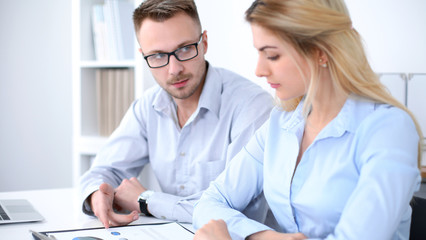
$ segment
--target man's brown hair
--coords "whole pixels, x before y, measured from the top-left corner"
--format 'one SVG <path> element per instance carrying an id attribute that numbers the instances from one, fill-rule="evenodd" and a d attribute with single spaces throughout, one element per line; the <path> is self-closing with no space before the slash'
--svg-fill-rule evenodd
<path id="1" fill-rule="evenodd" d="M 180 13 L 184 13 L 191 17 L 200 27 L 201 32 L 201 24 L 195 2 L 192 0 L 144 0 L 135 10 L 133 14 L 133 21 L 136 33 L 138 33 L 144 19 L 149 18 L 155 21 L 161 22 L 169 19 Z"/>

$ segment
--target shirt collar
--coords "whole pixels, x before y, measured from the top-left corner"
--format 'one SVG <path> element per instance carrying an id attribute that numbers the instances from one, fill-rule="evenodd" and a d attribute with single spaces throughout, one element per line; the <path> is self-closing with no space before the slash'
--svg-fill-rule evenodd
<path id="1" fill-rule="evenodd" d="M 344 105 L 339 113 L 333 121 L 332 120 L 333 125 L 333 129 L 335 129 L 335 135 L 342 135 L 346 131 L 353 133 L 355 132 L 359 125 L 368 114 L 375 110 L 376 103 L 374 101 L 352 94 L 347 99 Z"/>
<path id="2" fill-rule="evenodd" d="M 153 100 L 152 105 L 155 110 L 159 112 L 170 113 L 175 108 L 174 106 L 174 102 L 171 96 L 163 89 L 159 86 L 158 85 L 159 90 L 158 93 Z"/>
<path id="3" fill-rule="evenodd" d="M 286 114 L 283 114 L 279 121 L 282 128 L 287 131 L 291 131 L 294 132 L 297 126 L 302 123 L 304 125 L 305 120 L 303 116 L 303 111 L 304 97 L 299 103 L 295 110 L 293 110 L 292 114 L 290 111 L 290 115 Z"/>
<path id="4" fill-rule="evenodd" d="M 219 117 L 220 106 L 221 102 L 222 84 L 222 79 L 219 75 L 215 68 L 211 67 L 207 61 L 206 63 L 207 66 L 206 69 L 207 72 L 205 81 L 201 95 L 199 101 L 197 109 L 195 112 L 199 112 L 199 109 L 204 108 L 211 111 L 216 114 L 217 117 Z M 175 111 L 175 106 L 174 102 L 172 98 L 164 89 L 160 88 L 159 94 L 154 98 L 152 105 L 155 110 L 160 112 L 164 112 L 170 115 L 174 115 L 172 111 Z M 203 90 L 208 89 L 208 92 Z"/>
<path id="5" fill-rule="evenodd" d="M 375 104 L 373 101 L 354 95 L 350 95 L 347 99 L 344 105 L 339 113 L 326 127 L 322 132 L 328 136 L 339 136 L 343 135 L 345 131 L 351 132 L 355 132 L 358 126 L 364 117 L 368 114 L 375 109 Z M 303 110 L 304 100 L 303 98 L 295 110 L 289 115 L 285 114 L 281 117 L 280 122 L 281 127 L 286 131 L 297 132 L 300 127 L 304 127 L 305 119 L 303 115 Z"/>
<path id="6" fill-rule="evenodd" d="M 221 104 L 222 86 L 223 86 L 222 79 L 218 72 L 215 68 L 211 67 L 207 61 L 207 70 L 206 79 L 204 85 L 203 90 L 201 94 L 198 106 L 199 109 L 204 108 L 215 113 L 218 118 L 219 116 L 220 108 Z M 203 91 L 206 89 L 208 91 Z"/>

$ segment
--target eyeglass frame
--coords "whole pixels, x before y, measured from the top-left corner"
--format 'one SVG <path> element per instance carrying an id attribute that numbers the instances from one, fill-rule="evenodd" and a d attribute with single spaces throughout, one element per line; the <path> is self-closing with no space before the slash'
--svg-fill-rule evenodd
<path id="1" fill-rule="evenodd" d="M 143 57 L 147 63 L 147 65 L 151 68 L 160 68 L 168 65 L 170 61 L 170 56 L 174 55 L 173 56 L 179 61 L 182 62 L 187 61 L 193 59 L 198 56 L 198 46 L 201 42 L 203 38 L 203 33 L 201 33 L 199 41 L 196 42 L 191 44 L 188 44 L 178 48 L 175 50 L 171 52 L 164 52 L 151 54 Z M 179 59 L 179 58 L 176 54 L 176 52 L 183 48 L 188 47 L 190 46 L 195 46 L 196 52 L 195 56 L 192 57 L 184 60 Z M 157 67 L 153 67 L 149 64 L 148 59 L 149 57 L 157 55 L 158 54 L 166 54 L 167 56 L 167 63 L 163 65 Z"/>

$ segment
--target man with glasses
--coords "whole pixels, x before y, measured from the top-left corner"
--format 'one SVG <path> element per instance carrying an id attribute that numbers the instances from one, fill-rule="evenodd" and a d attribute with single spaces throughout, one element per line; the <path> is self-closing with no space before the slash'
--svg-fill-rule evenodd
<path id="1" fill-rule="evenodd" d="M 273 104 L 271 96 L 249 80 L 227 70 L 211 66 L 204 57 L 208 47 L 207 32 L 202 30 L 194 0 L 145 0 L 134 12 L 133 19 L 140 50 L 158 85 L 146 91 L 143 97 L 134 102 L 104 148 L 97 155 L 91 168 L 81 179 L 83 198 L 83 211 L 88 214 L 95 214 L 105 227 L 127 224 L 138 218 L 140 212 L 160 218 L 183 222 L 192 222 L 193 205 L 209 185 L 224 169 L 228 161 L 239 152 L 256 130 L 268 117 Z M 136 178 L 147 163 L 150 163 L 162 191 L 157 193 L 147 189 Z M 253 203 L 252 208 L 265 207 L 261 204 L 263 196 L 259 196 L 259 201 Z M 130 214 L 117 214 L 116 209 L 128 212 Z M 256 215 L 257 219 L 262 220 L 264 216 Z M 246 212 L 250 216 L 250 207 Z"/>

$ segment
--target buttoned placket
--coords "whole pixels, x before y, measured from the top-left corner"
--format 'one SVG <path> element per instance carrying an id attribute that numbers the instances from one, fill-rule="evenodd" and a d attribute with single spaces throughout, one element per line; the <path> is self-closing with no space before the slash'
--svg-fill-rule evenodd
<path id="1" fill-rule="evenodd" d="M 288 188 L 288 192 L 289 200 L 288 209 L 285 210 L 288 216 L 292 216 L 292 224 L 288 226 L 286 230 L 292 232 L 299 232 L 299 226 L 294 207 L 292 203 L 297 194 L 299 188 L 298 184 L 298 180 L 296 174 L 299 167 L 300 166 L 296 167 L 296 164 L 299 151 L 304 131 L 305 121 L 301 113 L 301 109 L 299 107 L 295 112 L 290 121 L 283 124 L 282 130 L 291 137 L 294 142 L 295 150 L 295 154 L 287 154 L 290 155 L 294 155 L 292 161 L 294 168 L 291 172 L 291 176 L 290 185 Z M 301 163 L 304 157 L 302 156 Z"/>
<path id="2" fill-rule="evenodd" d="M 181 196 L 185 195 L 185 184 L 188 180 L 189 174 L 189 169 L 188 169 L 190 165 L 188 162 L 187 151 L 187 147 L 192 145 L 188 145 L 187 140 L 188 142 L 188 135 L 190 131 L 190 124 L 186 123 L 181 130 L 179 135 L 177 148 L 176 151 L 176 192 Z"/>
<path id="3" fill-rule="evenodd" d="M 342 128 L 335 132 L 335 128 L 331 128 L 331 125 L 335 124 L 339 116 L 335 117 L 328 125 L 319 132 L 317 136 L 304 152 L 300 162 L 294 172 L 293 179 L 290 186 L 290 204 L 292 208 L 294 220 L 297 227 L 297 232 L 301 231 L 300 230 L 298 221 L 295 210 L 292 204 L 302 188 L 306 179 L 304 176 L 310 174 L 306 172 L 309 165 L 311 160 L 311 156 L 317 155 L 316 154 L 317 145 L 321 143 L 322 140 L 330 137 L 340 137 L 344 134 L 345 130 Z M 299 148 L 303 137 L 304 127 L 300 127 L 295 129 L 295 133 L 299 141 Z M 306 124 L 303 120 L 303 126 Z M 295 125 L 291 126 L 295 128 Z M 303 177 L 297 177 L 301 175 Z"/>
<path id="4" fill-rule="evenodd" d="M 300 166 L 296 166 L 297 159 L 299 154 L 295 154 L 295 159 L 292 160 L 293 164 L 294 162 L 294 167 L 292 173 L 292 180 L 290 181 L 289 192 L 289 203 L 288 205 L 290 209 L 287 211 L 291 212 L 291 214 L 293 218 L 293 222 L 292 229 L 287 229 L 293 232 L 299 232 L 299 226 L 295 210 L 292 203 L 293 203 L 295 196 L 297 196 L 297 191 L 294 190 L 298 188 L 297 178 L 296 174 L 299 167 Z M 303 137 L 303 127 L 299 128 L 300 129 L 294 129 L 297 131 L 290 134 L 294 135 L 294 141 L 296 141 L 295 145 L 297 146 L 297 152 L 299 153 L 300 146 L 301 142 L 301 138 L 300 133 Z M 296 126 L 296 124 L 300 124 L 304 125 L 305 124 L 298 122 L 300 123 L 295 123 Z"/>
<path id="5" fill-rule="evenodd" d="M 176 160 L 177 169 L 180 169 L 176 173 L 177 183 L 176 188 L 176 192 L 181 196 L 188 196 L 191 190 L 187 185 L 189 181 L 191 171 L 190 166 L 191 168 L 191 158 L 188 153 L 189 150 L 188 147 L 192 146 L 191 141 L 189 135 L 192 130 L 193 124 L 194 119 L 198 116 L 199 112 L 198 108 L 191 116 L 185 124 L 180 130 L 178 145 Z"/>

